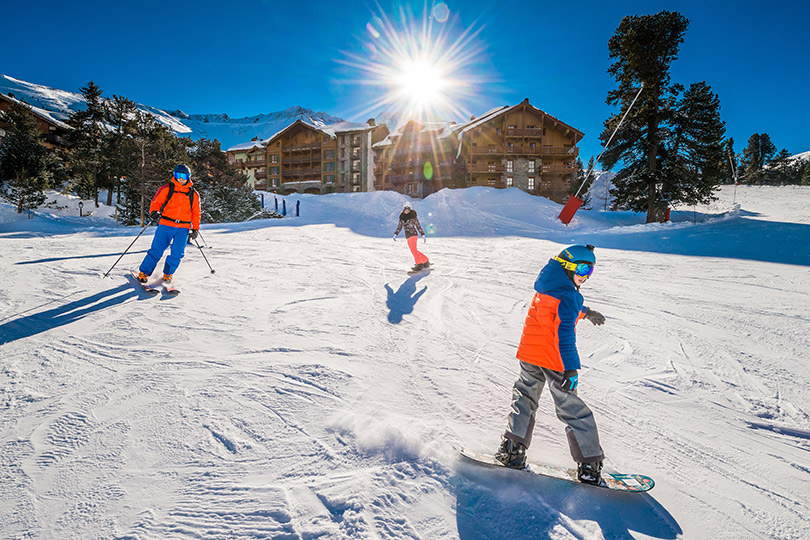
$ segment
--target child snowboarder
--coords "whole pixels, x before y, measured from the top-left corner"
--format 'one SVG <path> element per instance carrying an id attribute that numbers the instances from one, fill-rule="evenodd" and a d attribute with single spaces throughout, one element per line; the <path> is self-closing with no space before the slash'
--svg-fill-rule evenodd
<path id="1" fill-rule="evenodd" d="M 400 215 L 398 226 L 393 235 L 393 239 L 395 242 L 399 233 L 404 227 L 407 242 L 415 261 L 415 266 L 411 269 L 414 273 L 430 267 L 429 259 L 417 249 L 418 236 L 421 235 L 423 241 L 427 241 L 424 232 L 417 217 L 417 212 L 411 208 L 411 202 L 406 202 Z"/>
<path id="2" fill-rule="evenodd" d="M 526 451 L 531 441 L 538 401 L 546 382 L 555 404 L 557 417 L 566 424 L 566 432 L 571 454 L 578 465 L 578 478 L 583 483 L 600 484 L 603 457 L 593 413 L 577 395 L 578 371 L 581 367 L 576 345 L 575 328 L 579 319 L 586 318 L 596 325 L 604 324 L 605 316 L 585 306 L 579 288 L 593 272 L 596 261 L 592 246 L 574 245 L 563 250 L 558 256 L 551 259 L 541 271 L 534 286 L 536 292 L 529 308 L 516 356 L 520 361 L 520 375 L 513 388 L 511 408 L 507 421 L 507 427 L 495 458 L 508 467 L 523 468 L 526 463 Z"/>
<path id="3" fill-rule="evenodd" d="M 172 180 L 158 189 L 150 205 L 150 218 L 158 224 L 151 246 L 139 268 L 138 280 L 143 283 L 147 282 L 167 247 L 171 244 L 171 251 L 164 264 L 163 271 L 163 282 L 171 283 L 173 275 L 183 258 L 186 244 L 189 238 L 193 240 L 197 237 L 200 225 L 200 203 L 199 196 L 193 186 L 190 169 L 182 163 L 174 168 Z"/>

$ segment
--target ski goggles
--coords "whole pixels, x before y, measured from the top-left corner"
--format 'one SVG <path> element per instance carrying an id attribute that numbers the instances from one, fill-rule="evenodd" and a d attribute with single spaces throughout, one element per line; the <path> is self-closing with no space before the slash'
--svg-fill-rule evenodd
<path id="1" fill-rule="evenodd" d="M 564 269 L 572 271 L 576 275 L 582 277 L 587 277 L 591 276 L 594 270 L 594 265 L 587 262 L 580 262 L 578 263 L 567 261 L 559 257 L 554 257 L 554 259 L 562 265 Z"/>
<path id="2" fill-rule="evenodd" d="M 174 174 L 175 178 L 177 178 L 181 180 L 189 180 L 190 176 L 190 174 L 181 172 L 177 172 L 175 173 Z"/>

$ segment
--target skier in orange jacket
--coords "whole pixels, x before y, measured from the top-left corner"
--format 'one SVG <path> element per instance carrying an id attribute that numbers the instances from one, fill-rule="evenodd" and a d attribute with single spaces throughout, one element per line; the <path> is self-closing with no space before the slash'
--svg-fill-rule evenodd
<path id="1" fill-rule="evenodd" d="M 183 256 L 188 239 L 196 239 L 200 225 L 200 204 L 199 195 L 193 187 L 190 169 L 183 163 L 174 168 L 173 176 L 169 183 L 165 184 L 159 188 L 150 205 L 150 218 L 158 224 L 151 246 L 139 268 L 138 280 L 145 284 L 148 280 L 166 249 L 171 244 L 171 251 L 164 264 L 163 273 L 163 281 L 170 284 Z"/>

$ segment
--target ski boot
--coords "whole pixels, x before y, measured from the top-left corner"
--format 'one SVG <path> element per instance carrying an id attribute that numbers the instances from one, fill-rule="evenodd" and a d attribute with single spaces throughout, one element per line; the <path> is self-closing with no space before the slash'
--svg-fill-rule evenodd
<path id="1" fill-rule="evenodd" d="M 413 267 L 412 267 L 411 271 L 416 272 L 420 271 L 422 270 L 424 266 L 420 263 L 421 264 L 417 264 Z"/>
<path id="2" fill-rule="evenodd" d="M 580 482 L 589 484 L 600 485 L 602 480 L 601 477 L 602 461 L 589 463 L 578 463 L 577 476 Z"/>
<path id="3" fill-rule="evenodd" d="M 426 269 L 430 267 L 430 263 L 431 262 L 427 261 L 426 262 L 422 264 L 422 269 Z"/>
<path id="4" fill-rule="evenodd" d="M 507 467 L 517 469 L 521 469 L 525 467 L 526 463 L 526 453 L 527 447 L 523 444 L 508 438 L 502 436 L 502 441 L 498 450 L 493 457 Z"/>
<path id="5" fill-rule="evenodd" d="M 140 283 L 147 283 L 148 280 L 150 276 L 143 272 L 139 272 L 137 279 Z"/>
<path id="6" fill-rule="evenodd" d="M 165 274 L 164 272 L 162 279 L 163 283 L 169 284 L 172 282 L 173 274 Z"/>

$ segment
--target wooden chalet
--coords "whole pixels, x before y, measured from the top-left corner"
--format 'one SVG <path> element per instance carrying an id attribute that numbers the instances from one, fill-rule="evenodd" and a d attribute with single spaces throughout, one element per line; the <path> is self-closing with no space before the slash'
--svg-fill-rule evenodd
<path id="1" fill-rule="evenodd" d="M 583 133 L 533 106 L 526 99 L 518 105 L 493 109 L 477 119 L 473 119 L 462 127 L 458 136 L 460 142 L 458 160 L 462 168 L 466 186 L 486 186 L 500 188 L 517 187 L 531 193 L 546 197 L 563 204 L 569 195 L 571 181 L 576 173 L 576 163 L 579 151 L 576 145 L 583 138 Z"/>
<path id="2" fill-rule="evenodd" d="M 459 127 L 454 123 L 419 123 L 415 121 L 410 121 L 399 130 L 373 146 L 376 155 L 375 178 L 375 190 L 393 190 L 415 197 L 422 198 L 445 187 L 458 187 L 454 181 L 454 163 L 458 148 L 458 141 L 454 135 Z"/>
<path id="3" fill-rule="evenodd" d="M 30 109 L 40 131 L 42 144 L 51 151 L 62 151 L 67 150 L 67 143 L 65 139 L 66 134 L 72 129 L 67 124 L 53 117 L 49 111 L 30 106 L 26 103 L 16 99 L 13 93 L 6 94 L 0 93 L 0 111 L 5 111 L 9 109 L 12 103 L 21 103 L 25 105 Z M 0 140 L 4 135 L 8 125 L 0 118 Z"/>

